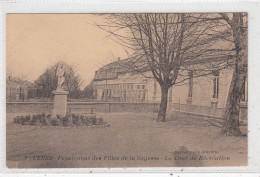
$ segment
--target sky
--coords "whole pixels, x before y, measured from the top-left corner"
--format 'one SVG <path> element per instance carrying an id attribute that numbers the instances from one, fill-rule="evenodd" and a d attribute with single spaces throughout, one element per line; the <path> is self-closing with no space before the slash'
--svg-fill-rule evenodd
<path id="1" fill-rule="evenodd" d="M 126 57 L 126 53 L 121 46 L 111 39 L 107 38 L 106 39 L 107 33 L 94 25 L 97 24 L 103 24 L 105 20 L 103 15 L 83 14 L 8 14 L 6 21 L 6 55 L 7 75 L 10 75 L 23 78 L 32 82 L 35 80 L 49 67 L 60 61 L 64 62 L 71 65 L 77 66 L 77 71 L 83 81 L 81 88 L 83 88 L 89 84 L 94 77 L 95 71 L 101 67 L 115 60 L 119 57 L 122 59 Z"/>

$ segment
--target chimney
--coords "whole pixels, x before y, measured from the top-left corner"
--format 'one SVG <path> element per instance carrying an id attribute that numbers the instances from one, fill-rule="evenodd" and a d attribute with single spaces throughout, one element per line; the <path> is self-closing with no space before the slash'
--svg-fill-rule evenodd
<path id="1" fill-rule="evenodd" d="M 118 57 L 118 63 L 120 61 L 120 57 Z"/>

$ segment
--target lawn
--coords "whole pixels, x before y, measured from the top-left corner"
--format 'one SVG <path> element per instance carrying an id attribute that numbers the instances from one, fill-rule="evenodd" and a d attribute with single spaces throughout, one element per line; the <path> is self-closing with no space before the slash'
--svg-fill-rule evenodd
<path id="1" fill-rule="evenodd" d="M 235 137 L 220 136 L 220 128 L 207 119 L 169 113 L 167 117 L 167 122 L 155 122 L 156 114 L 118 113 L 100 114 L 100 115 L 112 126 L 100 128 L 92 127 L 75 128 L 53 127 L 36 127 L 20 126 L 13 124 L 10 120 L 15 115 L 8 115 L 7 120 L 7 163 L 8 167 L 30 168 L 59 168 L 64 167 L 68 168 L 76 167 L 80 168 L 95 167 L 150 167 L 193 166 L 228 166 L 247 165 L 247 136 Z"/>

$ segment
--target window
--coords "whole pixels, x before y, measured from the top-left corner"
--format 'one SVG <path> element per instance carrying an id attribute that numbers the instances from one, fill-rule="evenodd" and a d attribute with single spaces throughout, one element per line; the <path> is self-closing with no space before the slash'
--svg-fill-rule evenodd
<path id="1" fill-rule="evenodd" d="M 245 75 L 244 79 L 242 94 L 241 101 L 246 102 L 247 102 L 247 78 Z"/>
<path id="2" fill-rule="evenodd" d="M 219 71 L 217 70 L 218 71 L 213 71 L 212 75 L 213 73 L 213 98 L 218 98 L 219 94 Z"/>
<path id="3" fill-rule="evenodd" d="M 108 97 L 111 98 L 112 94 L 110 93 L 112 93 L 110 88 L 109 90 Z"/>
<path id="4" fill-rule="evenodd" d="M 188 73 L 189 77 L 189 84 L 188 97 L 192 98 L 190 97 L 192 97 L 193 83 L 193 72 L 191 71 Z"/>

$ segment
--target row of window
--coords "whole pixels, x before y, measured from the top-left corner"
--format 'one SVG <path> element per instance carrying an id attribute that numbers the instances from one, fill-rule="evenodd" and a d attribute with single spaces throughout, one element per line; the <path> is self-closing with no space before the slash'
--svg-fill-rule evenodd
<path id="1" fill-rule="evenodd" d="M 106 84 L 104 85 L 97 85 L 96 84 L 95 89 L 114 89 L 112 90 L 121 89 L 137 89 L 141 90 L 142 89 L 146 89 L 146 85 L 140 84 Z M 213 81 L 212 79 L 213 85 L 213 93 L 212 98 L 218 99 L 219 97 L 219 71 L 213 71 L 212 73 L 213 77 Z M 188 93 L 188 97 L 191 98 L 193 93 L 193 73 L 192 71 L 188 73 L 189 77 L 188 84 L 189 82 Z M 242 96 L 241 100 L 244 101 L 248 100 L 247 99 L 247 79 L 248 78 L 244 77 L 244 82 Z M 155 86 L 154 91 L 156 90 L 156 83 L 155 81 L 154 88 Z M 155 91 L 154 96 L 156 93 Z M 111 93 L 111 90 L 110 91 Z"/>
<path id="2" fill-rule="evenodd" d="M 105 101 L 111 100 L 122 101 L 130 101 L 128 100 L 137 101 L 144 101 L 146 97 L 147 93 L 147 91 L 145 90 L 131 91 L 123 90 L 125 91 L 116 91 L 109 89 L 106 89 L 102 90 L 101 94 L 98 94 L 101 96 L 98 99 Z M 97 97 L 99 96 L 97 95 L 96 95 Z M 97 92 L 96 90 L 95 92 Z"/>
<path id="3" fill-rule="evenodd" d="M 212 97 L 217 99 L 219 96 L 219 71 L 215 71 L 211 74 L 213 74 L 213 95 Z M 188 96 L 190 98 L 192 97 L 193 83 L 193 73 L 192 71 L 188 73 L 189 77 L 189 81 Z M 241 100 L 243 101 L 247 101 L 247 78 L 245 75 L 243 83 L 244 81 L 243 87 L 242 96 Z"/>
<path id="4" fill-rule="evenodd" d="M 128 84 L 109 84 L 105 85 L 99 85 L 95 86 L 95 89 L 146 89 L 146 85 L 142 85 Z"/>

